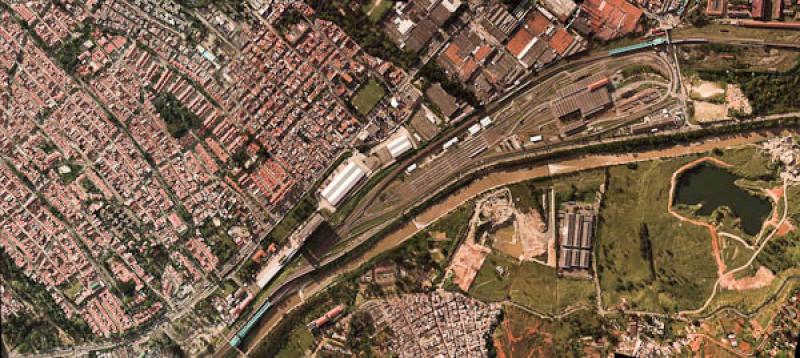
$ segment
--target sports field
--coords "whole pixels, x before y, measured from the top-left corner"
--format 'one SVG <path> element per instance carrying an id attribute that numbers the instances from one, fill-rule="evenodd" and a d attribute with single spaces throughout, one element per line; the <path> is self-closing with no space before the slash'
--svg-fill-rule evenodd
<path id="1" fill-rule="evenodd" d="M 382 85 L 372 78 L 370 78 L 368 82 L 360 88 L 353 98 L 352 101 L 353 106 L 363 115 L 367 115 L 384 96 L 385 94 L 385 90 Z"/>

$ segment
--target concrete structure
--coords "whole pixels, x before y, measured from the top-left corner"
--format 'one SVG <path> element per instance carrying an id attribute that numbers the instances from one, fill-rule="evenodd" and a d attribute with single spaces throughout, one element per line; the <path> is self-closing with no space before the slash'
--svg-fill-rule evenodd
<path id="1" fill-rule="evenodd" d="M 607 88 L 608 80 L 606 74 L 595 74 L 563 88 L 557 91 L 559 98 L 551 102 L 551 109 L 555 117 L 562 120 L 576 117 L 584 119 L 589 117 L 601 111 L 610 105 L 612 101 Z"/>
<path id="2" fill-rule="evenodd" d="M 544 0 L 540 3 L 547 9 L 561 21 L 561 22 L 566 23 L 567 21 L 577 9 L 577 5 L 574 1 L 570 0 Z"/>
<path id="3" fill-rule="evenodd" d="M 480 132 L 482 128 L 481 125 L 476 123 L 477 124 L 474 124 L 468 128 L 468 134 L 470 135 L 474 135 Z"/>
<path id="4" fill-rule="evenodd" d="M 459 108 L 457 103 L 456 98 L 446 92 L 439 83 L 435 83 L 428 88 L 425 92 L 426 95 L 436 107 L 440 110 L 442 114 L 450 120 Z"/>
<path id="5" fill-rule="evenodd" d="M 727 0 L 709 0 L 705 11 L 707 16 L 724 17 L 727 9 Z"/>
<path id="6" fill-rule="evenodd" d="M 575 28 L 588 28 L 599 40 L 607 41 L 639 30 L 639 21 L 643 14 L 643 10 L 625 0 L 586 0 L 581 5 L 581 14 L 576 24 L 581 23 Z"/>

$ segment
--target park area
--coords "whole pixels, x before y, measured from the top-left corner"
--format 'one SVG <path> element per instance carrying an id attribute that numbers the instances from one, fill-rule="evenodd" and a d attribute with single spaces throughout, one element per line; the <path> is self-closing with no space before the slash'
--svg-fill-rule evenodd
<path id="1" fill-rule="evenodd" d="M 700 158 L 709 157 L 718 162 L 731 164 L 725 170 L 736 176 L 735 185 L 730 185 L 728 189 L 742 190 L 774 186 L 770 178 L 775 172 L 767 166 L 768 162 L 756 147 L 744 147 L 695 156 L 690 156 L 666 160 L 657 160 L 609 168 L 608 186 L 602 206 L 598 231 L 597 266 L 603 301 L 606 307 L 613 307 L 624 303 L 632 308 L 657 312 L 670 312 L 697 308 L 708 298 L 718 277 L 718 269 L 725 270 L 725 257 L 733 263 L 745 262 L 741 256 L 752 254 L 740 245 L 729 243 L 725 246 L 720 258 L 714 254 L 717 241 L 716 233 L 724 231 L 747 237 L 742 231 L 742 220 L 725 220 L 724 210 L 717 210 L 723 193 L 708 190 L 718 197 L 702 199 L 709 207 L 676 203 L 676 211 L 687 220 L 681 220 L 667 210 L 670 200 L 671 177 L 675 171 Z"/>

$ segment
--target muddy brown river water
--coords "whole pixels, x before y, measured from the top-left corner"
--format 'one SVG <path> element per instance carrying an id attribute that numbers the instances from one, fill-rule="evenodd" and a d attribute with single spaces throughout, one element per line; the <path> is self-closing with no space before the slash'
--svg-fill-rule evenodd
<path id="1" fill-rule="evenodd" d="M 252 346 L 255 347 L 275 326 L 286 313 L 302 304 L 304 297 L 309 297 L 333 283 L 337 277 L 355 269 L 381 253 L 397 247 L 428 225 L 447 214 L 459 206 L 487 191 L 500 187 L 522 181 L 543 178 L 558 174 L 574 173 L 580 171 L 655 159 L 675 157 L 706 152 L 716 148 L 732 147 L 759 142 L 776 136 L 775 132 L 752 132 L 747 134 L 717 139 L 713 139 L 689 145 L 683 145 L 670 148 L 631 154 L 609 155 L 590 155 L 578 158 L 556 161 L 524 168 L 494 172 L 473 181 L 417 215 L 412 222 L 407 223 L 378 241 L 369 249 L 363 253 L 349 259 L 345 265 L 329 270 L 325 278 L 316 280 L 304 286 L 302 290 L 286 297 L 272 312 L 268 314 L 259 326 Z"/>

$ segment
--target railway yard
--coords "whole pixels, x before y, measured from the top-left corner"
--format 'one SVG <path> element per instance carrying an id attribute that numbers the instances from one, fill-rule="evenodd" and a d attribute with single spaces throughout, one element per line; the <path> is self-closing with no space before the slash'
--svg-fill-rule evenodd
<path id="1" fill-rule="evenodd" d="M 470 173 L 495 163 L 514 158 L 539 155 L 584 142 L 589 138 L 600 143 L 625 135 L 650 135 L 658 131 L 677 133 L 703 128 L 689 120 L 681 105 L 686 99 L 682 76 L 671 55 L 656 48 L 617 57 L 595 58 L 574 70 L 559 71 L 529 86 L 522 92 L 503 101 L 488 112 L 491 122 L 475 134 L 468 131 L 468 122 L 451 131 L 455 136 L 441 138 L 410 159 L 400 163 L 393 180 L 385 179 L 371 185 L 382 194 L 359 194 L 347 217 L 337 229 L 337 235 L 345 240 L 332 248 L 328 262 L 333 262 L 349 250 L 386 227 L 390 219 L 412 208 L 419 200 L 410 198 L 433 197 L 434 193 Z M 575 132 L 568 129 L 574 118 L 559 118 L 553 111 L 553 103 L 563 98 L 564 88 L 587 79 L 597 79 L 608 78 L 609 105 L 591 116 Z M 330 271 L 323 269 L 327 277 L 354 269 L 378 253 L 399 245 L 414 233 L 447 214 L 437 203 L 433 209 L 416 215 L 409 224 L 402 226 L 366 252 L 357 254 L 345 267 Z M 337 281 L 311 282 L 302 278 L 309 269 L 299 269 L 281 292 L 286 295 L 292 287 L 301 288 L 304 297 Z M 550 164 L 539 175 L 555 175 L 576 170 L 575 166 Z M 301 304 L 296 294 L 290 294 L 278 311 L 290 312 Z M 275 327 L 282 313 L 276 312 L 267 314 L 265 327 Z M 501 171 L 497 176 L 509 179 L 490 179 L 485 182 L 494 187 L 515 176 Z M 683 46 L 709 43 L 707 39 L 676 40 Z M 704 147 L 685 148 L 691 153 L 723 145 L 717 142 Z M 659 150 L 657 156 L 683 155 L 688 151 L 679 150 L 673 154 Z M 607 165 L 615 160 L 604 159 L 588 162 Z M 462 197 L 464 192 L 476 192 L 471 189 L 459 189 L 457 197 Z M 442 148 L 453 138 L 458 138 L 457 144 Z M 757 141 L 764 137 L 760 134 L 743 141 Z M 412 173 L 402 170 L 411 164 L 416 166 Z M 488 116 L 474 118 L 475 123 Z M 733 143 L 742 143 L 742 139 L 733 139 Z M 633 161 L 644 158 L 637 155 Z"/>
<path id="2" fill-rule="evenodd" d="M 395 356 L 403 357 L 640 356 L 787 356 L 800 351 L 800 67 L 800 5 L 785 1 L 667 0 L 438 0 L 174 1 L 0 1 L 0 283 L 3 357 L 134 356 L 272 357 Z"/>

